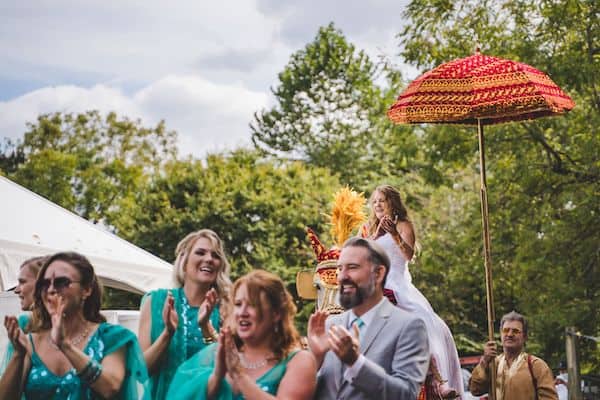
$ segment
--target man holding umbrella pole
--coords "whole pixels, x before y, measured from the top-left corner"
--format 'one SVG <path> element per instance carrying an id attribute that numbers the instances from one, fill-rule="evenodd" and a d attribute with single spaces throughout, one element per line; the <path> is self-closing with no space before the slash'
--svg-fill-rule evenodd
<path id="1" fill-rule="evenodd" d="M 495 388 L 496 400 L 558 400 L 552 371 L 542 359 L 529 354 L 524 351 L 527 334 L 527 322 L 522 314 L 512 311 L 502 317 L 500 325 L 501 338 L 503 353 L 497 357 L 496 345 L 495 341 L 488 341 L 484 346 L 484 353 L 479 363 L 473 371 L 469 385 L 470 391 L 476 395 L 482 395 L 490 390 L 490 367 L 493 362 L 496 367 L 496 373 Z"/>

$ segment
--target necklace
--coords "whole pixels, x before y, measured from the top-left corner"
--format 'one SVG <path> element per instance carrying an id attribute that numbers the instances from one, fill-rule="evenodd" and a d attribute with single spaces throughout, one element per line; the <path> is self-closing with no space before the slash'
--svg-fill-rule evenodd
<path id="1" fill-rule="evenodd" d="M 89 329 L 86 323 L 86 327 L 83 330 L 83 331 L 73 338 L 71 338 L 71 344 L 75 346 L 79 345 L 84 339 L 88 337 L 89 333 Z M 49 342 L 52 347 L 58 350 L 59 348 L 57 344 L 53 341 L 50 334 L 47 336 Z"/>
<path id="2" fill-rule="evenodd" d="M 239 354 L 240 364 L 244 369 L 253 370 L 259 369 L 267 365 L 267 363 L 273 358 L 271 357 L 266 357 L 259 361 L 254 362 L 250 362 L 246 360 L 244 353 L 240 352 Z"/>

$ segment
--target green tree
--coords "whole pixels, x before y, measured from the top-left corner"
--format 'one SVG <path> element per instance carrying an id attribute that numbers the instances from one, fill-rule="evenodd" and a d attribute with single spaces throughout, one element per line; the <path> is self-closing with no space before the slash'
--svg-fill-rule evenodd
<path id="1" fill-rule="evenodd" d="M 4 138 L 0 146 L 0 173 L 5 174 L 13 173 L 18 167 L 21 164 L 25 161 L 25 157 L 22 149 L 17 149 L 17 144 L 8 138 Z"/>
<path id="2" fill-rule="evenodd" d="M 295 275 L 301 268 L 314 268 L 315 261 L 306 236 L 305 227 L 309 226 L 324 232 L 322 211 L 327 209 L 333 192 L 341 185 L 326 169 L 308 167 L 298 162 L 280 162 L 264 160 L 256 151 L 238 150 L 231 153 L 210 155 L 204 161 L 188 160 L 168 163 L 163 174 L 155 176 L 148 188 L 138 194 L 137 198 L 129 213 L 117 222 L 119 234 L 166 260 L 173 260 L 176 244 L 188 233 L 204 228 L 213 229 L 223 239 L 232 267 L 232 280 L 255 268 L 263 268 L 281 276 L 291 291 L 295 294 Z M 306 313 L 315 307 L 311 302 L 306 307 L 302 321 L 306 321 Z"/>
<path id="3" fill-rule="evenodd" d="M 102 117 L 96 110 L 78 114 L 53 113 L 39 116 L 36 123 L 30 123 L 22 141 L 15 143 L 5 140 L 0 150 L 0 171 L 14 181 L 93 222 L 99 222 L 114 229 L 113 220 L 127 213 L 138 192 L 144 188 L 151 175 L 157 172 L 165 161 L 174 159 L 176 155 L 175 132 L 167 131 L 163 122 L 152 128 L 143 127 L 140 121 L 132 121 L 127 118 L 119 118 L 114 112 Z M 112 288 L 106 288 L 103 308 L 138 308 L 139 296 Z"/>
<path id="4" fill-rule="evenodd" d="M 143 127 L 140 121 L 132 121 L 127 118 L 120 118 L 113 112 L 103 117 L 97 110 L 79 114 L 54 113 L 39 116 L 36 123 L 30 123 L 22 141 L 14 145 L 4 145 L 2 169 L 5 174 L 12 179 L 37 193 L 93 222 L 101 221 L 107 225 L 127 207 L 135 194 L 144 186 L 150 175 L 159 171 L 161 164 L 176 157 L 175 133 L 167 130 L 162 122 L 152 128 Z"/>
<path id="5" fill-rule="evenodd" d="M 374 64 L 363 51 L 359 51 L 349 43 L 340 31 L 331 24 L 320 28 L 316 38 L 303 49 L 293 54 L 288 64 L 279 75 L 279 85 L 273 90 L 277 103 L 273 108 L 256 113 L 254 121 L 251 125 L 253 141 L 256 147 L 272 155 L 306 161 L 317 166 L 325 166 L 335 173 L 339 174 L 343 182 L 356 186 L 366 185 L 374 175 L 371 171 L 377 171 L 393 165 L 397 168 L 407 167 L 399 159 L 382 159 L 381 154 L 395 154 L 384 146 L 390 142 L 385 139 L 386 132 L 403 129 L 392 127 L 385 117 L 386 96 L 393 91 L 384 91 L 373 82 L 379 77 L 386 79 L 391 86 L 399 82 L 399 74 L 391 70 L 386 63 Z"/>

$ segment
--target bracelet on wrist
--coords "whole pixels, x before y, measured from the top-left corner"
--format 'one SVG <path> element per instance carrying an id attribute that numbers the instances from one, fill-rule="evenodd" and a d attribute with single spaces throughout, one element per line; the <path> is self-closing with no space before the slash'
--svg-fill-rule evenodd
<path id="1" fill-rule="evenodd" d="M 202 339 L 204 344 L 209 344 L 213 343 L 217 341 L 217 336 L 212 334 L 208 334 L 210 335 L 204 336 L 204 334 Z"/>
<path id="2" fill-rule="evenodd" d="M 214 343 L 218 340 L 218 336 L 216 332 L 214 330 L 210 332 L 208 332 L 208 335 L 204 336 L 204 334 L 202 339 L 204 344 L 209 344 Z"/>
<path id="3" fill-rule="evenodd" d="M 208 345 L 216 342 L 216 340 L 212 337 L 203 337 L 202 340 L 204 344 Z"/>
<path id="4" fill-rule="evenodd" d="M 95 360 L 91 358 L 86 365 L 81 371 L 76 374 L 80 379 L 82 381 L 88 385 L 92 385 L 100 376 L 102 372 L 102 365 Z"/>

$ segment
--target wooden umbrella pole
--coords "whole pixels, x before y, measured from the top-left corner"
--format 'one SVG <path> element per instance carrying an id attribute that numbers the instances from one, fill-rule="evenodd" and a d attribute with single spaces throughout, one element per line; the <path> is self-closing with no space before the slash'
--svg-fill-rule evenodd
<path id="1" fill-rule="evenodd" d="M 494 316 L 493 295 L 492 274 L 491 251 L 491 244 L 489 230 L 489 220 L 486 175 L 485 164 L 485 151 L 482 119 L 478 119 L 478 134 L 480 161 L 480 172 L 481 182 L 480 197 L 483 233 L 484 255 L 484 261 L 486 285 L 487 318 L 488 322 L 488 340 L 494 341 Z M 496 373 L 495 363 L 493 361 L 490 365 L 490 385 L 489 398 L 492 400 L 496 399 L 495 387 Z"/>

